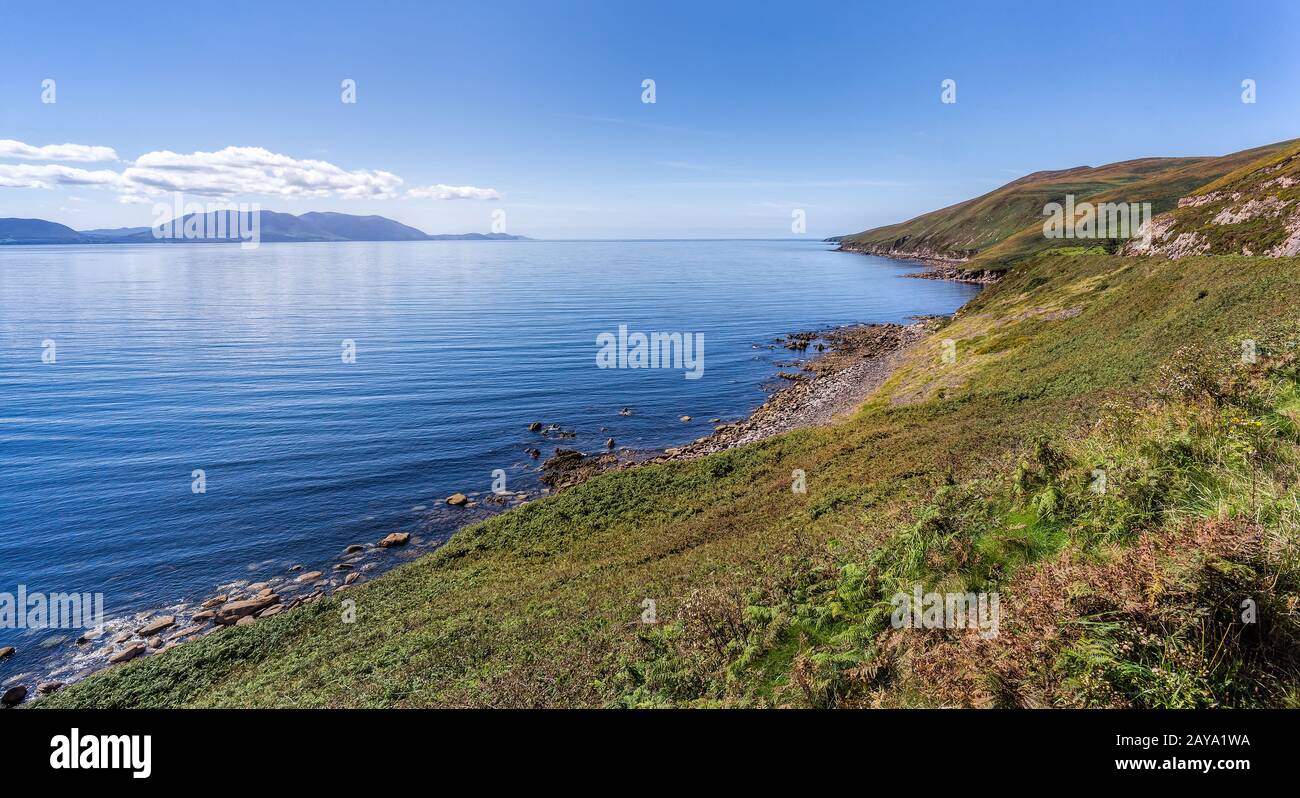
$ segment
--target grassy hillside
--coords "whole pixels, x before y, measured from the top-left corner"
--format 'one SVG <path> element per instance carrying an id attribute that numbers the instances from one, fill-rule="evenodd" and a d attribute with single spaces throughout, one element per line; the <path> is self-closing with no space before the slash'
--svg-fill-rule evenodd
<path id="1" fill-rule="evenodd" d="M 1085 166 L 1062 170 L 1037 172 L 1018 179 L 984 195 L 897 224 L 876 228 L 842 238 L 845 248 L 881 248 L 915 252 L 941 258 L 963 259 L 971 257 L 1023 229 L 1036 220 L 1041 225 L 1043 206 L 1050 202 L 1060 202 L 1067 193 L 1082 198 L 1113 188 L 1143 181 L 1166 172 L 1199 165 L 1210 159 L 1200 158 L 1149 158 L 1095 167 Z"/>
<path id="2" fill-rule="evenodd" d="M 1098 192 L 1085 198 L 1095 205 L 1113 202 L 1151 203 L 1153 214 L 1162 214 L 1176 207 L 1179 199 L 1192 194 L 1209 183 L 1251 164 L 1294 148 L 1296 141 L 1273 144 L 1201 161 L 1161 172 L 1127 185 Z M 1060 241 L 1043 237 L 1042 227 L 1044 217 L 1040 205 L 1037 218 L 1023 229 L 979 253 L 969 266 L 973 268 L 1007 268 L 1026 256 L 1061 245 Z M 1120 241 L 1099 242 L 1112 252 L 1119 247 Z"/>
<path id="3" fill-rule="evenodd" d="M 1020 258 L 1061 245 L 1059 241 L 1042 236 L 1043 207 L 1050 202 L 1063 203 L 1068 193 L 1078 201 L 1101 202 L 1152 202 L 1154 214 L 1174 208 L 1178 199 L 1231 172 L 1281 150 L 1295 142 L 1283 142 L 1219 157 L 1175 158 L 1149 158 L 1102 166 L 1033 173 L 980 197 L 897 224 L 865 231 L 842 239 L 844 248 L 898 256 L 912 255 L 970 261 L 965 268 L 972 270 L 1003 271 Z M 1107 248 L 1114 252 L 1117 243 L 1111 242 Z"/>
<path id="4" fill-rule="evenodd" d="M 1300 387 L 1296 366 L 1295 296 L 1300 295 L 1300 259 L 1190 257 L 1183 260 L 1044 254 L 1029 258 L 911 352 L 897 373 L 855 417 L 835 427 L 801 431 L 701 459 L 611 473 L 461 531 L 442 550 L 337 596 L 105 671 L 41 701 L 39 706 L 1188 706 L 1300 705 L 1297 532 L 1300 521 Z M 894 629 L 890 624 L 890 595 L 913 588 L 999 592 L 1002 632 L 990 641 L 961 630 Z M 1242 602 L 1249 597 L 1258 609 L 1256 623 L 1241 622 Z M 1257 362 L 1242 363 L 1243 339 L 1256 341 Z M 355 601 L 356 623 L 342 623 L 345 599 Z M 806 494 L 791 490 L 795 470 L 806 473 Z M 956 342 L 956 362 L 943 362 L 944 339 Z M 655 601 L 655 623 L 643 623 L 647 598 Z M 1097 470 L 1107 472 L 1106 492 L 1095 492 Z"/>

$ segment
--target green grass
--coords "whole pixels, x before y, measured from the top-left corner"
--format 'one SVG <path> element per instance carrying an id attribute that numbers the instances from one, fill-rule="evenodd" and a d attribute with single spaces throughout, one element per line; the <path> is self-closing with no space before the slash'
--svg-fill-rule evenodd
<path id="1" fill-rule="evenodd" d="M 1015 646 L 1035 633 L 1012 623 L 1038 604 L 1011 611 L 1001 656 L 935 656 L 961 640 L 900 637 L 881 599 L 918 581 L 936 589 L 1001 589 L 1011 604 L 1063 557 L 1087 567 L 1155 546 L 1150 540 L 1195 517 L 1245 519 L 1261 524 L 1277 552 L 1291 552 L 1296 528 L 1294 481 L 1284 485 L 1300 402 L 1283 375 L 1246 379 L 1222 408 L 1199 396 L 1163 396 L 1171 368 L 1214 365 L 1246 336 L 1270 341 L 1272 321 L 1292 317 L 1300 280 L 1296 259 L 1202 258 L 1169 261 L 1060 253 L 1029 258 L 919 346 L 857 416 L 832 428 L 801 431 L 692 462 L 649 466 L 606 475 L 460 531 L 443 549 L 333 598 L 97 674 L 38 702 L 40 706 L 616 706 L 922 705 L 1047 702 L 1080 704 L 1277 703 L 1294 686 L 1280 661 L 1271 671 L 1241 645 L 1218 657 L 1202 678 L 1189 630 L 1155 628 L 1167 615 L 1076 619 L 1090 630 L 1063 636 L 1057 663 L 1028 674 Z M 1157 609 L 1194 607 L 1221 585 L 1175 556 L 1166 567 L 1188 575 Z M 1290 589 L 1293 560 L 1248 561 L 1215 555 L 1256 575 L 1232 577 L 1244 585 L 1272 578 L 1279 602 Z M 1189 687 L 1152 679 L 1162 656 L 1177 659 Z M 1100 499 L 1087 488 L 1094 467 L 1112 470 L 1111 491 Z M 1140 630 L 1145 648 L 1125 660 L 1127 636 Z M 646 598 L 657 601 L 658 624 L 640 623 Z M 957 341 L 957 363 L 942 363 L 941 341 Z M 807 473 L 807 494 L 790 491 L 795 468 Z M 356 623 L 342 623 L 343 600 L 355 601 Z M 1246 427 L 1229 420 L 1233 412 L 1268 426 Z M 1085 569 L 1081 583 L 1104 582 Z"/>

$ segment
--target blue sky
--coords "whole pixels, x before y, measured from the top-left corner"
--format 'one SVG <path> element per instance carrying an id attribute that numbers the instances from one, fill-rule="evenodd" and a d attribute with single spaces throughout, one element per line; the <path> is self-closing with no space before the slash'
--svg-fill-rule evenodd
<path id="1" fill-rule="evenodd" d="M 804 209 L 809 237 L 846 233 L 899 220 L 982 193 L 1028 172 L 1148 156 L 1221 154 L 1300 135 L 1300 4 L 1292 2 L 1159 2 L 1122 4 L 1111 9 L 1040 3 L 548 3 L 495 0 L 485 3 L 253 3 L 108 5 L 68 2 L 47 10 L 6 11 L 0 59 L 0 141 L 0 216 L 48 218 L 78 228 L 151 224 L 158 186 L 188 185 L 187 199 L 205 201 L 207 190 L 281 211 L 331 210 L 385 215 L 432 232 L 487 231 L 493 210 L 505 210 L 508 231 L 543 238 L 790 237 L 791 211 Z M 66 151 L 34 149 L 64 143 L 113 149 L 114 161 L 69 161 Z M 289 170 L 267 182 L 262 149 Z M 957 81 L 957 103 L 939 101 L 944 79 Z M 340 83 L 355 79 L 357 103 L 342 103 Z M 1257 103 L 1241 102 L 1241 82 L 1256 80 Z M 655 80 L 656 103 L 642 103 L 642 80 Z M 41 102 L 44 79 L 55 79 L 56 103 Z"/>

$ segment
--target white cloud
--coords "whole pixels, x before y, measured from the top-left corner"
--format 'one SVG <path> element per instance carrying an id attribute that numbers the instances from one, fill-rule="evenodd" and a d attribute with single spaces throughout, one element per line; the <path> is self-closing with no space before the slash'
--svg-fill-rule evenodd
<path id="1" fill-rule="evenodd" d="M 116 184 L 120 178 L 119 174 L 110 170 L 89 170 L 55 164 L 0 164 L 0 187 L 51 189 L 61 186 L 106 186 Z"/>
<path id="2" fill-rule="evenodd" d="M 347 170 L 325 160 L 298 159 L 259 147 L 231 147 L 213 152 L 178 153 L 166 150 L 149 152 L 137 158 L 120 173 L 109 170 L 89 170 L 55 164 L 0 164 L 0 187 L 52 189 L 60 186 L 83 185 L 101 186 L 117 191 L 121 202 L 146 202 L 171 192 L 180 192 L 202 197 L 256 196 L 361 199 L 466 199 L 493 200 L 502 198 L 496 189 L 437 184 L 401 192 L 402 178 L 386 170 Z M 68 144 L 37 147 L 12 140 L 0 140 L 0 156 L 36 160 L 116 160 L 116 153 L 110 148 Z"/>
<path id="3" fill-rule="evenodd" d="M 490 188 L 480 188 L 472 186 L 452 186 L 440 184 L 430 186 L 413 188 L 406 192 L 407 198 L 422 199 L 449 200 L 469 199 L 486 200 L 499 200 L 502 196 L 497 190 Z"/>
<path id="4" fill-rule="evenodd" d="M 109 147 L 75 144 L 71 143 L 36 146 L 10 139 L 0 139 L 0 157 L 33 160 L 80 162 L 94 162 L 115 161 L 118 157 L 114 149 Z"/>
<path id="5" fill-rule="evenodd" d="M 257 195 L 291 197 L 326 197 L 387 199 L 396 197 L 402 178 L 382 170 L 346 170 L 326 161 L 297 159 L 258 147 L 228 147 L 216 152 L 199 152 L 180 154 L 169 151 L 157 151 L 144 154 L 122 173 L 122 190 L 127 193 L 144 194 L 179 191 L 204 196 L 227 197 L 237 195 Z"/>

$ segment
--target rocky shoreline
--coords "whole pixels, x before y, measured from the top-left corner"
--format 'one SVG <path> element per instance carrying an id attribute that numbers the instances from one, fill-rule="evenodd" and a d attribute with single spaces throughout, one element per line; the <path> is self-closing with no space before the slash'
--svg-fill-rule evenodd
<path id="1" fill-rule="evenodd" d="M 571 487 L 599 474 L 643 464 L 693 459 L 798 429 L 825 425 L 856 411 L 869 396 L 888 379 L 906 351 L 925 336 L 935 320 L 924 319 L 908 325 L 886 324 L 855 325 L 816 332 L 795 333 L 776 340 L 773 345 L 800 353 L 814 350 L 814 357 L 785 364 L 787 368 L 798 366 L 798 371 L 780 371 L 777 376 L 786 382 L 747 418 L 726 424 L 717 419 L 714 431 L 687 444 L 655 452 L 608 452 L 589 456 L 575 450 L 558 449 L 555 456 L 543 463 L 543 481 L 557 491 Z"/>
<path id="2" fill-rule="evenodd" d="M 989 285 L 1001 278 L 1002 273 L 990 270 L 970 270 L 962 267 L 970 261 L 969 257 L 956 258 L 947 256 L 928 250 L 910 250 L 899 247 L 865 246 L 841 243 L 837 251 L 874 255 L 897 260 L 917 263 L 926 267 L 925 271 L 904 275 L 911 278 L 941 280 L 982 285 Z"/>
<path id="3" fill-rule="evenodd" d="M 668 449 L 653 462 L 691 459 L 751 443 L 798 429 L 826 425 L 855 412 L 891 375 L 905 352 L 923 338 L 932 321 L 924 320 L 908 325 L 884 324 L 851 326 L 818 333 L 802 333 L 789 336 L 786 347 L 821 348 L 817 356 L 801 364 L 801 370 L 792 376 L 781 373 L 790 383 L 773 393 L 748 419 L 718 426 L 713 433 L 683 446 Z"/>
<path id="4" fill-rule="evenodd" d="M 987 270 L 971 270 L 959 268 L 955 266 L 935 264 L 930 266 L 926 271 L 904 275 L 911 278 L 941 280 L 982 285 L 989 285 L 998 281 L 1002 276 L 1002 272 Z"/>
<path id="5" fill-rule="evenodd" d="M 202 599 L 185 601 L 166 607 L 115 618 L 96 629 L 85 629 L 74 642 L 70 662 L 52 671 L 30 671 L 9 676 L 0 687 L 0 706 L 10 707 L 56 691 L 91 674 L 142 657 L 158 654 L 187 642 L 216 633 L 233 626 L 246 626 L 354 587 L 385 570 L 435 550 L 448 535 L 415 534 L 395 531 L 372 543 L 352 543 L 329 563 L 318 565 L 319 571 L 298 563 L 277 573 L 224 583 Z M 442 509 L 458 528 L 527 501 L 532 495 L 519 491 L 500 494 L 456 493 L 448 496 Z M 16 653 L 13 646 L 0 647 L 0 660 Z"/>

